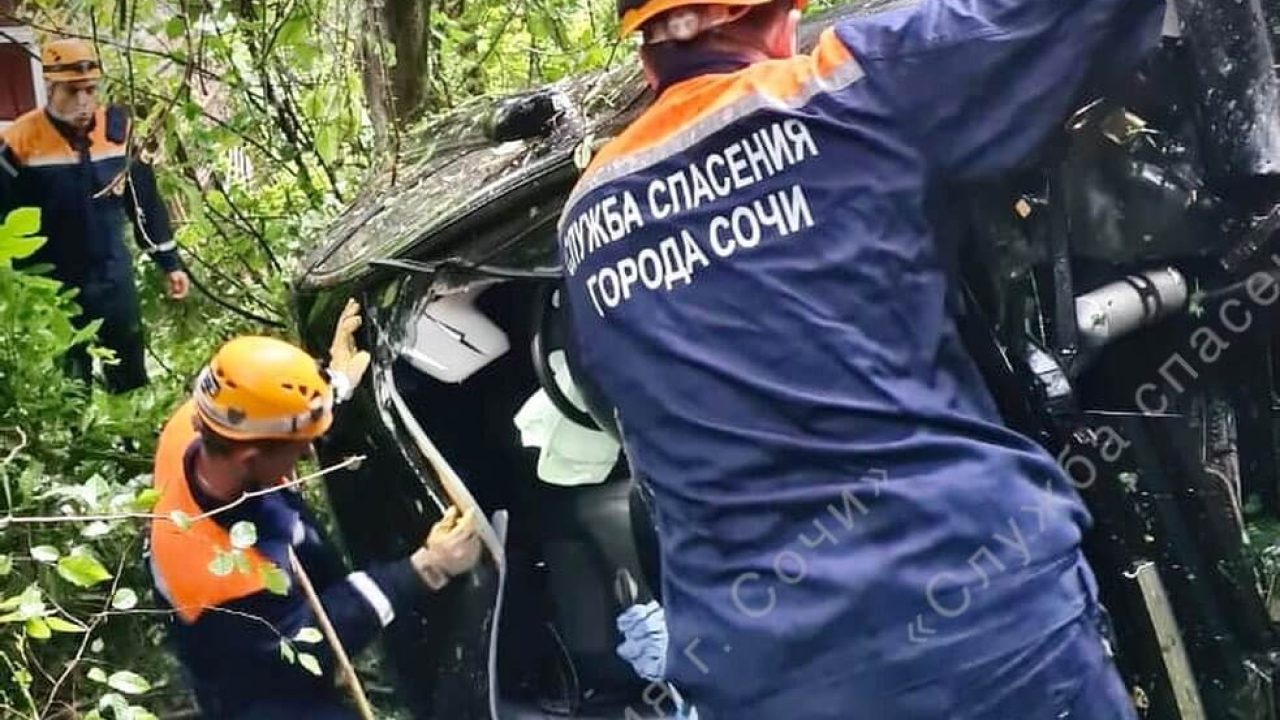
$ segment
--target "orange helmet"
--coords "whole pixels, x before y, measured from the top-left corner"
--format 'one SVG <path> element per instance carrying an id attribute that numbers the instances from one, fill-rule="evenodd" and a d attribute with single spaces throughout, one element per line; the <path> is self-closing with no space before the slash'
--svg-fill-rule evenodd
<path id="1" fill-rule="evenodd" d="M 244 336 L 232 340 L 221 347 L 197 379 L 194 390 L 194 401 L 200 421 L 217 434 L 233 440 L 311 440 L 323 434 L 332 423 L 333 393 L 327 373 L 314 358 L 301 349 L 284 341 L 268 337 Z"/>
<path id="2" fill-rule="evenodd" d="M 101 79 L 101 67 L 96 53 L 92 45 L 85 41 L 77 39 L 61 39 L 46 44 L 42 50 L 42 64 L 45 79 L 52 82 L 69 82 Z"/>

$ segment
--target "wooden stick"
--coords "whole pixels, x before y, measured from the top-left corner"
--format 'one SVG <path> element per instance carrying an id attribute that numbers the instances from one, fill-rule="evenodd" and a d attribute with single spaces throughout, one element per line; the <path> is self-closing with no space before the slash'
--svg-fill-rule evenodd
<path id="1" fill-rule="evenodd" d="M 291 547 L 287 550 L 293 575 L 297 579 L 327 641 L 331 648 L 349 691 L 356 704 L 362 720 L 375 720 L 374 714 L 363 687 L 337 634 L 305 570 Z"/>

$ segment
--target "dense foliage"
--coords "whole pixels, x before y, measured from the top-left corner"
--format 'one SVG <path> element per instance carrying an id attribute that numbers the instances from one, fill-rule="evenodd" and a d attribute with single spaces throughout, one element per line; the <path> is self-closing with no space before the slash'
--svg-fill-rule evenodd
<path id="1" fill-rule="evenodd" d="M 120 398 L 85 390 L 61 375 L 59 356 L 76 340 L 74 294 L 45 276 L 12 270 L 12 260 L 29 254 L 39 242 L 37 217 L 26 211 L 12 215 L 0 235 L 0 496 L 0 717 L 173 718 L 190 711 L 190 701 L 162 644 L 164 614 L 154 609 L 142 552 L 149 504 L 151 455 L 158 430 L 216 344 L 241 332 L 289 333 L 288 284 L 298 252 L 312 245 L 374 164 L 396 146 L 398 129 L 482 93 L 502 93 L 601 65 L 614 56 L 612 2 L 456 0 L 368 5 L 330 0 L 211 1 L 197 0 L 27 0 L 14 15 L 42 40 L 61 34 L 94 39 L 105 64 L 104 100 L 128 107 L 169 202 L 181 251 L 198 289 L 182 304 L 164 300 L 160 275 L 145 259 L 136 264 L 148 339 L 150 386 Z M 410 4 L 423 25 L 418 48 L 407 48 L 395 22 Z M 412 107 L 396 98 L 397 73 L 417 72 L 425 92 Z M 404 61 L 410 51 L 423 53 L 425 62 L 413 66 Z"/>

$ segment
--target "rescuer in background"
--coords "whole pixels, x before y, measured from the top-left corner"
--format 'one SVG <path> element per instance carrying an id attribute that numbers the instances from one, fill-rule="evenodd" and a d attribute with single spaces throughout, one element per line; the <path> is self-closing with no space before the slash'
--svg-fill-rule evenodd
<path id="1" fill-rule="evenodd" d="M 52 265 L 52 276 L 80 292 L 75 299 L 84 312 L 77 322 L 82 327 L 94 320 L 101 320 L 96 342 L 114 352 L 117 362 L 103 366 L 108 391 L 124 392 L 147 384 L 144 337 L 130 254 L 122 243 L 126 218 L 132 224 L 136 242 L 167 275 L 167 296 L 179 301 L 189 293 L 189 280 L 176 251 L 165 206 L 160 198 L 152 169 L 137 156 L 130 144 L 130 122 L 123 108 L 100 106 L 98 96 L 101 68 L 92 46 L 81 40 L 67 39 L 47 43 L 41 55 L 48 92 L 48 106 L 27 112 L 4 131 L 0 168 L 7 176 L 0 185 L 0 215 L 18 207 L 32 206 L 41 209 L 41 232 L 48 240 L 25 265 Z M 68 363 L 72 374 L 88 382 L 93 369 L 87 346 L 81 345 L 69 352 Z"/>

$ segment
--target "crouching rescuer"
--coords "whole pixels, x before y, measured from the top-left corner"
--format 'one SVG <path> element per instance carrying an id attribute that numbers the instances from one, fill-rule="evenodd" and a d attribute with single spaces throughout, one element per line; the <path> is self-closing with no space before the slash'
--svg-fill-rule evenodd
<path id="1" fill-rule="evenodd" d="M 424 545 L 407 558 L 347 574 L 336 552 L 325 544 L 301 496 L 290 488 L 278 488 L 310 445 L 332 425 L 334 404 L 358 384 L 369 363 L 368 353 L 356 351 L 352 335 L 360 323 L 357 306 L 350 302 L 339 321 L 327 370 L 300 348 L 271 337 L 239 337 L 222 346 L 199 376 L 192 396 L 165 425 L 157 451 L 153 477 L 160 494 L 150 535 L 150 563 L 159 601 L 172 607 L 171 641 L 194 687 L 204 718 L 354 718 L 336 683 L 336 655 L 326 642 L 295 643 L 282 651 L 283 640 L 305 635 L 318 641 L 321 624 L 290 567 L 294 557 L 306 573 L 341 644 L 349 654 L 357 652 L 420 601 L 475 565 L 481 551 L 471 515 L 451 509 L 432 529 Z M 319 663 L 300 662 L 301 651 L 314 656 Z"/>

